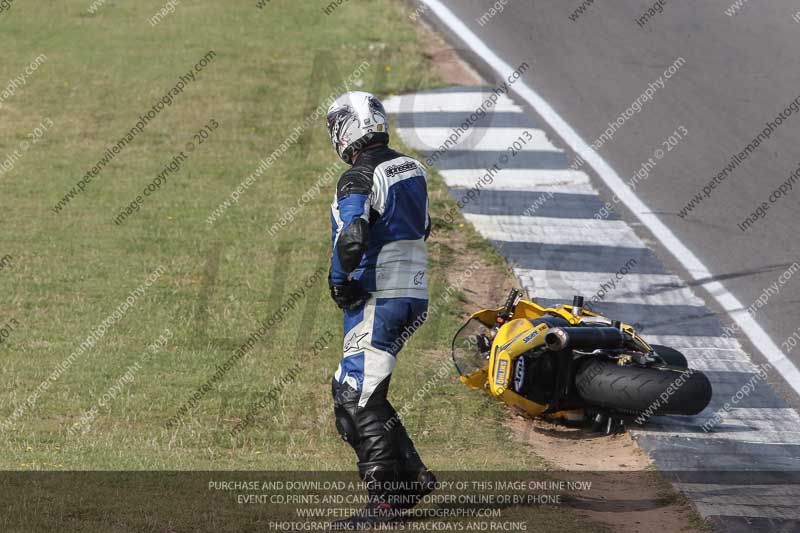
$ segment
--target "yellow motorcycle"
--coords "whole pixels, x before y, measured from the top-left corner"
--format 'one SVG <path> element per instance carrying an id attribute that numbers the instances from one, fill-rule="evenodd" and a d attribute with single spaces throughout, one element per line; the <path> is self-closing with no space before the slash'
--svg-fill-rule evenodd
<path id="1" fill-rule="evenodd" d="M 655 415 L 695 415 L 710 403 L 712 392 L 711 384 L 702 372 L 688 368 L 687 360 L 679 351 L 665 346 L 649 345 L 638 335 L 633 326 L 612 320 L 584 309 L 582 296 L 575 296 L 572 305 L 563 304 L 553 308 L 544 308 L 531 301 L 523 300 L 519 289 L 513 289 L 502 308 L 478 310 L 456 334 L 452 343 L 452 357 L 462 382 L 472 388 L 482 390 L 526 416 L 592 422 L 594 430 L 619 431 L 630 421 L 640 425 Z"/>

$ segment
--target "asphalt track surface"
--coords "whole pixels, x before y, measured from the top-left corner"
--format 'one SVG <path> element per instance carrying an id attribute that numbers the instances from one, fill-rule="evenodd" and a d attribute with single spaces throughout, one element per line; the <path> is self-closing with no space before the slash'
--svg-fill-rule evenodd
<path id="1" fill-rule="evenodd" d="M 569 18 L 583 2 L 558 0 L 496 2 L 472 0 L 446 0 L 442 3 L 512 67 L 526 62 L 533 67 L 522 76 L 590 145 L 639 98 L 641 109 L 603 140 L 597 152 L 627 181 L 678 128 L 689 132 L 636 186 L 636 194 L 747 308 L 760 298 L 768 304 L 756 310 L 755 319 L 796 366 L 800 366 L 800 349 L 782 343 L 800 327 L 796 305 L 800 298 L 800 277 L 780 286 L 777 293 L 769 288 L 786 269 L 800 258 L 800 182 L 774 204 L 767 197 L 800 167 L 800 113 L 787 118 L 688 214 L 681 218 L 680 211 L 717 175 L 800 94 L 800 26 L 793 17 L 800 7 L 790 0 L 746 1 L 733 17 L 726 14 L 733 2 L 726 0 L 698 2 L 666 0 L 661 10 L 642 24 L 636 23 L 655 3 L 626 0 L 593 3 L 573 21 Z M 483 61 L 434 17 L 426 15 L 488 80 L 497 80 Z M 658 243 L 649 238 L 662 261 L 679 274 L 685 269 Z M 797 408 L 797 395 L 776 374 L 769 381 Z M 743 231 L 738 226 L 765 201 L 770 205 L 765 215 Z M 681 57 L 686 61 L 661 87 L 658 78 Z M 648 87 L 657 87 L 649 101 L 640 98 Z M 598 183 L 607 202 L 613 199 L 613 192 Z M 503 9 L 489 19 L 483 18 L 494 5 Z M 723 310 L 699 291 L 713 310 Z M 616 210 L 626 215 L 621 203 Z"/>
<path id="2" fill-rule="evenodd" d="M 798 183 L 745 232 L 737 226 L 800 166 L 790 151 L 800 125 L 800 113 L 788 116 L 720 182 L 688 213 L 685 206 L 754 138 L 800 94 L 800 84 L 793 83 L 792 31 L 800 31 L 788 2 L 774 2 L 769 8 L 744 2 L 737 16 L 725 15 L 731 4 L 711 2 L 700 5 L 666 3 L 642 28 L 636 21 L 649 7 L 621 0 L 613 7 L 593 3 L 574 21 L 570 19 L 580 2 L 505 2 L 444 2 L 461 21 L 509 65 L 531 64 L 522 79 L 589 144 L 639 98 L 641 107 L 605 138 L 597 152 L 626 182 L 660 147 L 665 149 L 647 175 L 636 180 L 635 193 L 674 237 L 706 266 L 711 279 L 697 279 L 697 272 L 684 272 L 685 286 L 668 277 L 670 271 L 680 274 L 687 261 L 672 257 L 637 219 L 619 204 L 594 233 L 558 233 L 561 219 L 586 219 L 614 195 L 596 175 L 591 183 L 602 192 L 598 199 L 542 135 L 535 135 L 525 153 L 477 202 L 465 208 L 466 217 L 511 260 L 525 267 L 515 269 L 523 282 L 561 300 L 571 287 L 593 288 L 598 280 L 591 274 L 612 272 L 614 265 L 602 251 L 621 250 L 622 236 L 640 255 L 636 274 L 626 277 L 626 293 L 613 296 L 622 303 L 603 302 L 605 314 L 662 309 L 668 314 L 684 314 L 681 322 L 648 319 L 646 335 L 660 336 L 711 350 L 705 363 L 715 385 L 715 401 L 736 395 L 737 379 L 753 372 L 739 346 L 719 338 L 727 317 L 720 294 L 703 294 L 719 280 L 746 308 L 761 298 L 755 318 L 796 365 L 799 358 L 782 343 L 798 326 L 791 306 L 800 280 L 784 274 L 797 258 L 792 215 Z M 696 434 L 697 421 L 656 423 L 638 436 L 661 470 L 675 470 L 684 464 L 698 473 L 676 483 L 724 530 L 793 530 L 797 526 L 795 480 L 777 475 L 798 470 L 797 414 L 763 387 L 714 435 Z M 460 196 L 475 178 L 474 171 L 497 159 L 512 128 L 554 130 L 532 110 L 533 124 L 509 109 L 498 110 L 473 150 L 452 151 L 438 163 L 454 195 Z M 431 109 L 416 109 L 404 138 L 424 147 L 423 137 L 437 138 L 452 121 L 435 95 L 421 95 Z M 467 50 L 468 45 L 451 31 L 449 36 L 490 83 L 487 92 L 498 82 L 490 62 Z M 546 200 L 536 200 L 549 187 L 547 173 L 556 172 L 566 185 Z M 792 405 L 797 405 L 793 391 L 773 372 L 769 377 Z M 690 316 L 702 307 L 693 293 L 719 314 L 722 324 L 707 313 Z M 446 34 L 453 28 L 428 12 L 426 16 Z M 464 89 L 455 88 L 445 99 L 456 103 Z M 649 292 L 662 277 L 669 291 Z M 739 336 L 756 363 L 762 362 L 743 336 Z M 664 81 L 664 71 L 678 60 L 681 65 Z M 591 245 L 596 244 L 599 260 L 591 264 Z M 656 259 L 642 251 L 645 244 L 657 252 Z M 554 263 L 554 257 L 575 257 L 574 261 Z M 488 19 L 491 6 L 504 9 Z M 696 352 L 694 361 L 703 363 L 703 354 Z M 580 167 L 592 176 L 591 164 Z M 673 299 L 681 305 L 666 308 Z M 650 87 L 650 97 L 639 97 Z M 472 108 L 465 102 L 458 111 Z M 525 206 L 537 205 L 533 214 Z"/>

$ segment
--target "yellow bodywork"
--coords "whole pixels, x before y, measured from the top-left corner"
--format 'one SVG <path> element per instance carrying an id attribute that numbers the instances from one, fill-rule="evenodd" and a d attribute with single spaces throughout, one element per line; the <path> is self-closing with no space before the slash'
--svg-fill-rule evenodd
<path id="1" fill-rule="evenodd" d="M 460 380 L 469 387 L 482 390 L 528 416 L 535 417 L 542 415 L 550 406 L 536 403 L 510 390 L 508 386 L 515 359 L 524 353 L 543 345 L 545 336 L 549 328 L 547 324 L 532 325 L 529 320 L 546 316 L 558 316 L 577 326 L 584 317 L 604 317 L 583 309 L 577 317 L 572 314 L 572 305 L 562 305 L 555 308 L 544 308 L 531 301 L 520 300 L 514 311 L 513 319 L 502 325 L 493 340 L 487 369 L 477 370 L 466 376 L 461 376 Z M 494 327 L 501 308 L 480 310 L 469 317 L 478 320 L 489 328 Z M 562 411 L 548 414 L 556 418 L 571 418 L 582 415 L 582 411 Z M 636 334 L 631 326 L 623 323 L 623 330 L 635 336 L 646 347 L 650 347 Z"/>

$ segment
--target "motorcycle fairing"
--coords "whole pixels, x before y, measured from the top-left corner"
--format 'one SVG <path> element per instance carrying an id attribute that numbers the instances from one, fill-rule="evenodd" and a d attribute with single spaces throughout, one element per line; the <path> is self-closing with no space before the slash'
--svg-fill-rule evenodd
<path id="1" fill-rule="evenodd" d="M 547 316 L 561 317 L 573 325 L 605 319 L 600 315 L 582 308 L 577 317 L 573 313 L 573 306 L 564 304 L 553 308 L 545 308 L 531 301 L 520 299 L 514 310 L 514 319 L 501 326 L 494 340 L 487 367 L 459 377 L 461 382 L 474 389 L 482 389 L 492 396 L 517 409 L 530 418 L 540 416 L 548 410 L 549 405 L 537 403 L 518 394 L 508 387 L 514 367 L 514 360 L 526 352 L 542 345 L 549 326 L 543 323 L 534 326 L 530 320 Z M 502 308 L 479 310 L 471 315 L 470 320 L 479 320 L 489 331 L 496 323 L 497 317 Z M 547 415 L 556 418 L 576 418 L 582 410 L 555 411 Z M 650 348 L 630 325 L 622 324 L 622 330 L 631 335 L 646 349 Z M 523 318 L 529 320 L 517 320 Z"/>

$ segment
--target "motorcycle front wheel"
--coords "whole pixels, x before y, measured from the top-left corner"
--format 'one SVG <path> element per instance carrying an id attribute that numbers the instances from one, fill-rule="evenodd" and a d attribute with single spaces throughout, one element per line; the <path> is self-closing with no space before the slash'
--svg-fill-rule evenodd
<path id="1" fill-rule="evenodd" d="M 710 403 L 712 392 L 711 384 L 708 379 L 702 372 L 689 369 L 662 367 L 654 367 L 620 366 L 613 362 L 591 359 L 581 365 L 576 375 L 575 382 L 577 392 L 588 404 L 635 413 L 646 413 L 650 416 L 661 415 L 694 415 L 699 413 Z"/>

